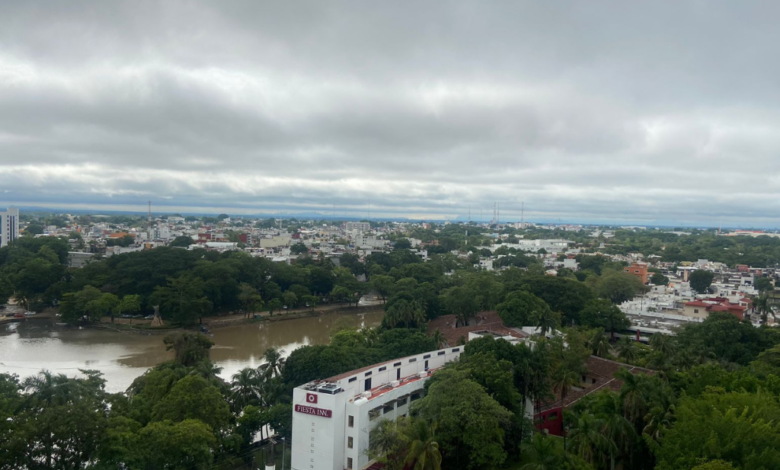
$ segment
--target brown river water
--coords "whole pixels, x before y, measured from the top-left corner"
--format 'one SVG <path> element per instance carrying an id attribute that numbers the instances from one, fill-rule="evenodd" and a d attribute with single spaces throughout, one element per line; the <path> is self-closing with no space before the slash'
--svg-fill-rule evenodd
<path id="1" fill-rule="evenodd" d="M 87 329 L 61 328 L 48 321 L 42 319 L 0 325 L 0 373 L 13 373 L 23 377 L 35 374 L 43 369 L 72 376 L 79 375 L 79 369 L 95 369 L 101 371 L 107 381 L 106 390 L 113 392 L 123 391 L 140 375 L 154 365 L 172 358 L 172 353 L 164 351 L 163 335 L 146 335 Z M 331 313 L 320 316 L 280 321 L 237 325 L 214 329 L 211 339 L 215 344 L 211 350 L 211 360 L 223 368 L 221 376 L 229 380 L 234 373 L 245 367 L 258 367 L 262 362 L 263 352 L 270 347 L 284 350 L 285 356 L 302 345 L 328 344 L 331 330 L 339 318 L 347 318 L 342 321 L 357 327 L 372 327 L 380 325 L 383 311 L 361 313 Z"/>

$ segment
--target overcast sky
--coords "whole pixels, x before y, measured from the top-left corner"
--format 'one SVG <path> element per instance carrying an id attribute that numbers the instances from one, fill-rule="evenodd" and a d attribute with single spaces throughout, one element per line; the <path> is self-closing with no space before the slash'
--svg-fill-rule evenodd
<path id="1" fill-rule="evenodd" d="M 442 218 L 491 216 L 494 202 L 501 203 L 502 220 L 519 220 L 523 200 L 526 220 L 780 226 L 780 6 L 777 2 L 687 1 L 628 2 L 624 1 L 483 2 L 177 1 L 5 1 L 0 2 L 0 205 L 139 210 L 151 199 L 155 209 L 185 212 L 319 212 L 366 216 L 398 216 Z"/>

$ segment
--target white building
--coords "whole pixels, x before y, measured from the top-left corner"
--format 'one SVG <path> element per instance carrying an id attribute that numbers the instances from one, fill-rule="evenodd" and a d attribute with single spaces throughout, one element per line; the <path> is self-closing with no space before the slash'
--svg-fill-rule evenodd
<path id="1" fill-rule="evenodd" d="M 0 247 L 4 247 L 19 237 L 19 209 L 10 207 L 5 211 L 0 213 Z"/>
<path id="2" fill-rule="evenodd" d="M 351 231 L 368 232 L 372 229 L 369 222 L 347 222 L 345 228 L 346 231 L 350 232 Z"/>
<path id="3" fill-rule="evenodd" d="M 408 414 L 411 403 L 423 397 L 424 383 L 432 374 L 446 363 L 459 357 L 464 347 L 459 346 L 393 360 L 345 373 L 325 380 L 312 382 L 295 388 L 293 396 L 292 470 L 355 470 L 364 468 L 369 462 L 367 453 L 370 433 L 384 418 L 393 420 Z"/>

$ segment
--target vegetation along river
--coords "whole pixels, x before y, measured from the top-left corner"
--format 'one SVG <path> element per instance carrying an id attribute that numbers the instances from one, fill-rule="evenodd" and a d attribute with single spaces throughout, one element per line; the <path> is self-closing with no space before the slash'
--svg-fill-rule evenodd
<path id="1" fill-rule="evenodd" d="M 111 392 L 123 391 L 140 375 L 157 364 L 172 358 L 172 353 L 165 350 L 163 335 L 150 335 L 123 333 L 102 330 L 61 328 L 45 320 L 0 325 L 0 373 L 14 373 L 22 377 L 33 375 L 43 369 L 72 376 L 79 374 L 78 369 L 93 369 L 101 371 L 107 381 L 106 389 Z M 331 331 L 338 319 L 346 318 L 339 323 L 357 327 L 374 327 L 380 324 L 383 311 L 360 313 L 332 313 L 316 317 L 309 317 L 282 321 L 242 324 L 215 329 L 210 339 L 215 343 L 211 351 L 211 358 L 222 370 L 221 376 L 227 379 L 243 367 L 258 367 L 262 362 L 263 351 L 271 347 L 283 350 L 285 356 L 300 346 L 307 345 L 328 344 Z"/>

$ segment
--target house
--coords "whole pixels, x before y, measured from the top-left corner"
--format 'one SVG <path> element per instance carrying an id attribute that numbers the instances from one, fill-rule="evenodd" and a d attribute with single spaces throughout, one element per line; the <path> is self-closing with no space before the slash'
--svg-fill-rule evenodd
<path id="1" fill-rule="evenodd" d="M 731 303 L 727 298 L 718 297 L 701 299 L 683 303 L 683 315 L 703 319 L 708 317 L 710 313 L 719 311 L 731 313 L 740 320 L 744 319 L 744 314 L 749 308 L 747 302 L 744 305 Z"/>
<path id="2" fill-rule="evenodd" d="M 645 263 L 641 263 L 635 262 L 630 266 L 624 267 L 624 273 L 630 274 L 636 277 L 641 281 L 643 285 L 648 283 L 648 265 Z"/>

